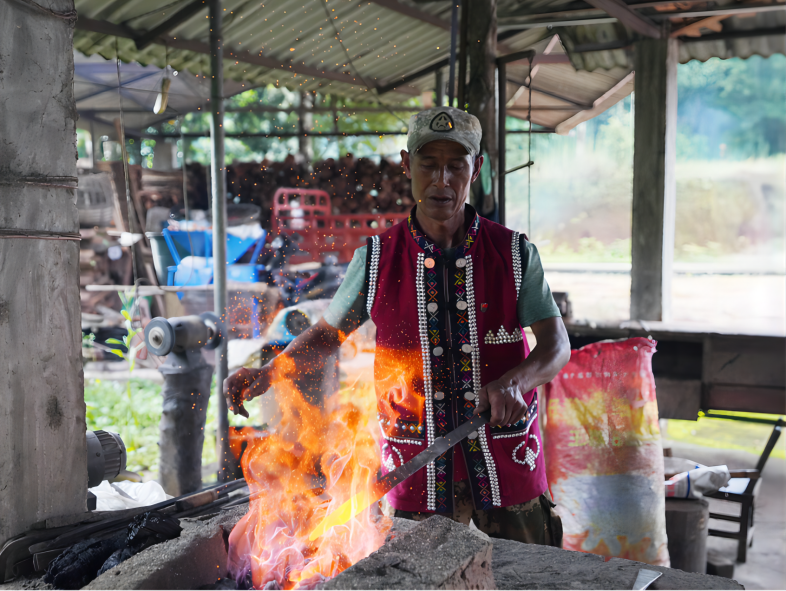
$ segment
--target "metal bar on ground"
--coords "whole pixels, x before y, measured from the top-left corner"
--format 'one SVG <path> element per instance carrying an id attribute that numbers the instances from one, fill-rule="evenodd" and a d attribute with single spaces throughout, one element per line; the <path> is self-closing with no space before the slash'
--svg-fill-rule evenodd
<path id="1" fill-rule="evenodd" d="M 225 324 L 227 321 L 226 248 L 226 214 L 225 155 L 223 117 L 223 67 L 222 0 L 209 0 L 210 34 L 209 38 L 211 74 L 211 165 L 213 228 L 214 296 L 214 311 Z M 216 349 L 215 358 L 218 413 L 218 427 L 216 437 L 216 446 L 219 466 L 217 477 L 220 483 L 229 480 L 232 470 L 228 467 L 229 439 L 228 408 L 222 392 L 223 383 L 228 374 L 227 353 L 227 341 L 225 337 Z"/>

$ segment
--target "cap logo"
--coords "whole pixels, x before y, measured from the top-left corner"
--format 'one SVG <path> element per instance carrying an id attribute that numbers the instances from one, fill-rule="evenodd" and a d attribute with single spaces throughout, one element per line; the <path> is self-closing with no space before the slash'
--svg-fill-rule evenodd
<path id="1" fill-rule="evenodd" d="M 430 123 L 430 129 L 434 131 L 443 132 L 449 132 L 453 130 L 455 126 L 453 121 L 449 114 L 441 112 L 432 119 Z"/>

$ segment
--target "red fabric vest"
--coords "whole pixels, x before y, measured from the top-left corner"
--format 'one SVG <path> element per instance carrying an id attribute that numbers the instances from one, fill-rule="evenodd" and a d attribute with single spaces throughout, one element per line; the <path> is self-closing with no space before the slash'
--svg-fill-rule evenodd
<path id="1" fill-rule="evenodd" d="M 519 234 L 480 217 L 467 205 L 468 215 L 474 215 L 465 239 L 449 260 L 419 228 L 413 211 L 408 220 L 369 240 L 367 257 L 367 309 L 377 328 L 375 367 L 375 385 L 382 436 L 381 444 L 384 469 L 388 472 L 419 453 L 437 437 L 447 434 L 472 416 L 480 388 L 520 364 L 529 352 L 518 318 L 517 301 L 521 275 Z M 483 510 L 523 503 L 543 494 L 547 486 L 537 415 L 537 399 L 534 389 L 524 396 L 530 408 L 525 419 L 509 427 L 485 427 L 396 487 L 387 497 L 393 507 L 401 510 L 453 513 L 453 482 L 469 478 L 475 508 Z"/>

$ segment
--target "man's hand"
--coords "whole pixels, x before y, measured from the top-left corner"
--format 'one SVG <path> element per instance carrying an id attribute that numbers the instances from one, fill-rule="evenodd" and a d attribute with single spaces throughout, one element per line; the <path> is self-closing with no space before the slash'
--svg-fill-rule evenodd
<path id="1" fill-rule="evenodd" d="M 479 414 L 491 407 L 491 413 L 490 426 L 506 426 L 517 422 L 525 416 L 528 406 L 525 402 L 520 388 L 502 380 L 496 380 L 489 383 L 479 391 L 479 401 L 474 414 Z"/>
<path id="2" fill-rule="evenodd" d="M 244 408 L 244 402 L 264 393 L 270 388 L 274 372 L 269 364 L 260 369 L 253 369 L 241 368 L 223 381 L 223 392 L 230 410 L 235 414 L 239 414 L 247 418 L 249 417 L 248 411 Z"/>

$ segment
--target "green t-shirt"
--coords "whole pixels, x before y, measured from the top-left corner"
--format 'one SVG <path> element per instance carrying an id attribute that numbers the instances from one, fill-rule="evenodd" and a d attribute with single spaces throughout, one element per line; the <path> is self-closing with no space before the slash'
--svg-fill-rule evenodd
<path id="1" fill-rule="evenodd" d="M 527 327 L 538 321 L 548 318 L 561 316 L 559 310 L 554 300 L 544 274 L 537 248 L 521 235 L 521 284 L 517 304 L 518 318 L 522 327 Z M 347 270 L 344 280 L 331 302 L 323 317 L 328 324 L 347 333 L 352 332 L 369 319 L 364 291 L 365 268 L 367 247 L 364 246 L 356 250 Z M 442 249 L 446 256 L 452 256 L 451 249 Z"/>

